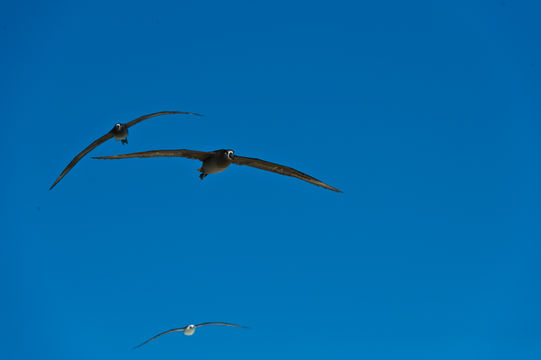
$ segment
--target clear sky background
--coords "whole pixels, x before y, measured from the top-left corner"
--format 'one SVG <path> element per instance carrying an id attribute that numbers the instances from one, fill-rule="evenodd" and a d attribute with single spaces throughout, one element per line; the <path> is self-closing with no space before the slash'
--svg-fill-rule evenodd
<path id="1" fill-rule="evenodd" d="M 0 105 L 2 109 L 1 252 L 2 293 L 0 338 L 2 359 L 334 359 L 541 359 L 540 211 L 541 91 L 540 3 L 536 1 L 381 1 L 370 2 L 256 1 L 91 1 L 5 1 L 0 4 Z M 257 157 L 295 167 L 345 191 L 341 195 L 291 178 L 237 165 L 200 182 L 197 161 L 176 158 L 103 161 L 86 157 L 51 191 L 47 190 L 72 157 L 118 122 L 161 110 L 197 111 L 206 117 L 162 116 L 131 127 L 128 146 L 111 140 L 90 153 L 95 156 L 158 149 L 234 149 L 238 155 Z M 200 328 L 192 338 L 172 333 L 135 351 L 130 348 L 163 330 L 206 321 L 224 321 L 247 325 L 249 329 L 214 327 Z"/>

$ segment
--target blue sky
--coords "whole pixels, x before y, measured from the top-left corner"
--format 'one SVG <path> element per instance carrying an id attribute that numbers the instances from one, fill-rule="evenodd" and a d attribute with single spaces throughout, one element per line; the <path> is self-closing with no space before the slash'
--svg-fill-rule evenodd
<path id="1" fill-rule="evenodd" d="M 0 303 L 4 320 L 0 333 L 7 359 L 176 359 L 180 358 L 297 359 L 363 358 L 368 359 L 539 359 L 541 355 L 540 215 L 541 51 L 539 45 L 541 5 L 534 1 L 387 1 L 371 2 L 256 2 L 182 1 L 4 2 L 0 4 L 0 99 L 3 129 L 0 133 L 3 165 L 1 214 L 3 293 Z M 82 160 L 51 192 L 47 189 L 70 160 L 88 144 L 120 122 L 160 110 L 198 111 L 206 117 L 165 116 L 148 120 L 130 129 L 128 146 L 111 140 L 90 153 L 95 156 L 158 149 L 235 149 L 235 153 L 290 165 L 345 191 L 340 195 L 294 179 L 234 165 L 225 172 L 198 180 L 198 161 L 175 159 Z M 210 327 L 199 329 L 193 337 L 171 334 L 134 351 L 130 348 L 162 330 L 207 321 L 224 321 L 247 325 L 249 329 Z"/>

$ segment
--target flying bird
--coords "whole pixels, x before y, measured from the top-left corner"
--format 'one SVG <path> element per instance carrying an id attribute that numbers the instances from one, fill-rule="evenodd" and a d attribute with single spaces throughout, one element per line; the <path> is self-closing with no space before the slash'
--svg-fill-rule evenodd
<path id="1" fill-rule="evenodd" d="M 107 133 L 93 142 L 76 156 L 66 167 L 48 190 L 53 189 L 60 180 L 82 159 L 85 155 L 104 142 L 114 137 L 117 141 L 120 140 L 123 144 L 127 144 L 128 128 L 142 121 L 155 116 L 170 114 L 184 114 L 202 116 L 199 114 L 187 112 L 171 111 L 163 111 L 142 116 L 127 123 L 116 123 L 114 127 Z"/>
<path id="2" fill-rule="evenodd" d="M 192 324 L 182 328 L 177 328 L 166 331 L 160 333 L 133 348 L 138 348 L 155 339 L 163 335 L 174 332 L 178 332 L 183 331 L 185 336 L 190 336 L 194 334 L 196 328 L 208 325 L 220 325 L 234 327 L 242 328 L 246 328 L 246 327 L 239 325 L 221 322 L 208 322 L 195 325 Z"/>
<path id="3" fill-rule="evenodd" d="M 161 157 L 181 157 L 203 161 L 202 167 L 196 170 L 201 171 L 200 178 L 202 181 L 207 175 L 221 172 L 228 168 L 231 163 L 239 165 L 245 165 L 280 174 L 297 178 L 315 185 L 337 192 L 341 191 L 317 179 L 290 167 L 269 162 L 260 159 L 238 156 L 234 155 L 234 151 L 229 149 L 223 149 L 209 152 L 180 149 L 176 150 L 157 150 L 118 155 L 94 157 L 96 159 L 113 159 L 136 158 Z"/>

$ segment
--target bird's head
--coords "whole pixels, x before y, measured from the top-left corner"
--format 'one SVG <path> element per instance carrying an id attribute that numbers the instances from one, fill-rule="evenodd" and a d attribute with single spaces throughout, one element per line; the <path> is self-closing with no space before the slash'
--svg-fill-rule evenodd
<path id="1" fill-rule="evenodd" d="M 229 160 L 233 160 L 234 158 L 234 151 L 232 150 L 225 150 L 225 154 L 226 156 Z"/>
<path id="2" fill-rule="evenodd" d="M 112 128 L 113 133 L 120 133 L 122 130 L 124 126 L 124 125 L 120 123 L 116 123 L 113 128 L 113 130 Z"/>
<path id="3" fill-rule="evenodd" d="M 188 336 L 190 336 L 194 334 L 195 330 L 195 325 L 192 324 L 187 326 L 186 327 L 184 330 L 184 334 Z"/>

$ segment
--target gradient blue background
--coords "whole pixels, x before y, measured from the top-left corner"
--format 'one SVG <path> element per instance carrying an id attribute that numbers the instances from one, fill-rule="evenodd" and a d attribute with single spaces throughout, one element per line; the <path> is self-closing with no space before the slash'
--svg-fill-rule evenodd
<path id="1" fill-rule="evenodd" d="M 536 1 L 467 1 L 281 2 L 180 1 L 2 2 L 0 6 L 0 102 L 2 110 L 1 251 L 2 290 L 0 339 L 3 359 L 279 359 L 539 359 L 541 355 L 540 215 L 541 93 L 540 3 Z M 298 168 L 345 191 L 341 195 L 294 179 L 234 165 L 225 172 L 199 181 L 196 161 L 181 159 L 82 160 L 51 192 L 48 188 L 74 155 L 118 122 L 161 110 L 202 112 L 206 117 L 163 116 L 132 127 L 127 147 L 110 140 L 90 154 L 95 156 L 158 149 L 235 149 L 239 155 L 259 157 Z M 135 351 L 131 347 L 163 330 L 206 321 L 228 321 L 250 326 L 250 330 L 212 327 L 199 329 L 195 336 L 168 335 Z"/>

